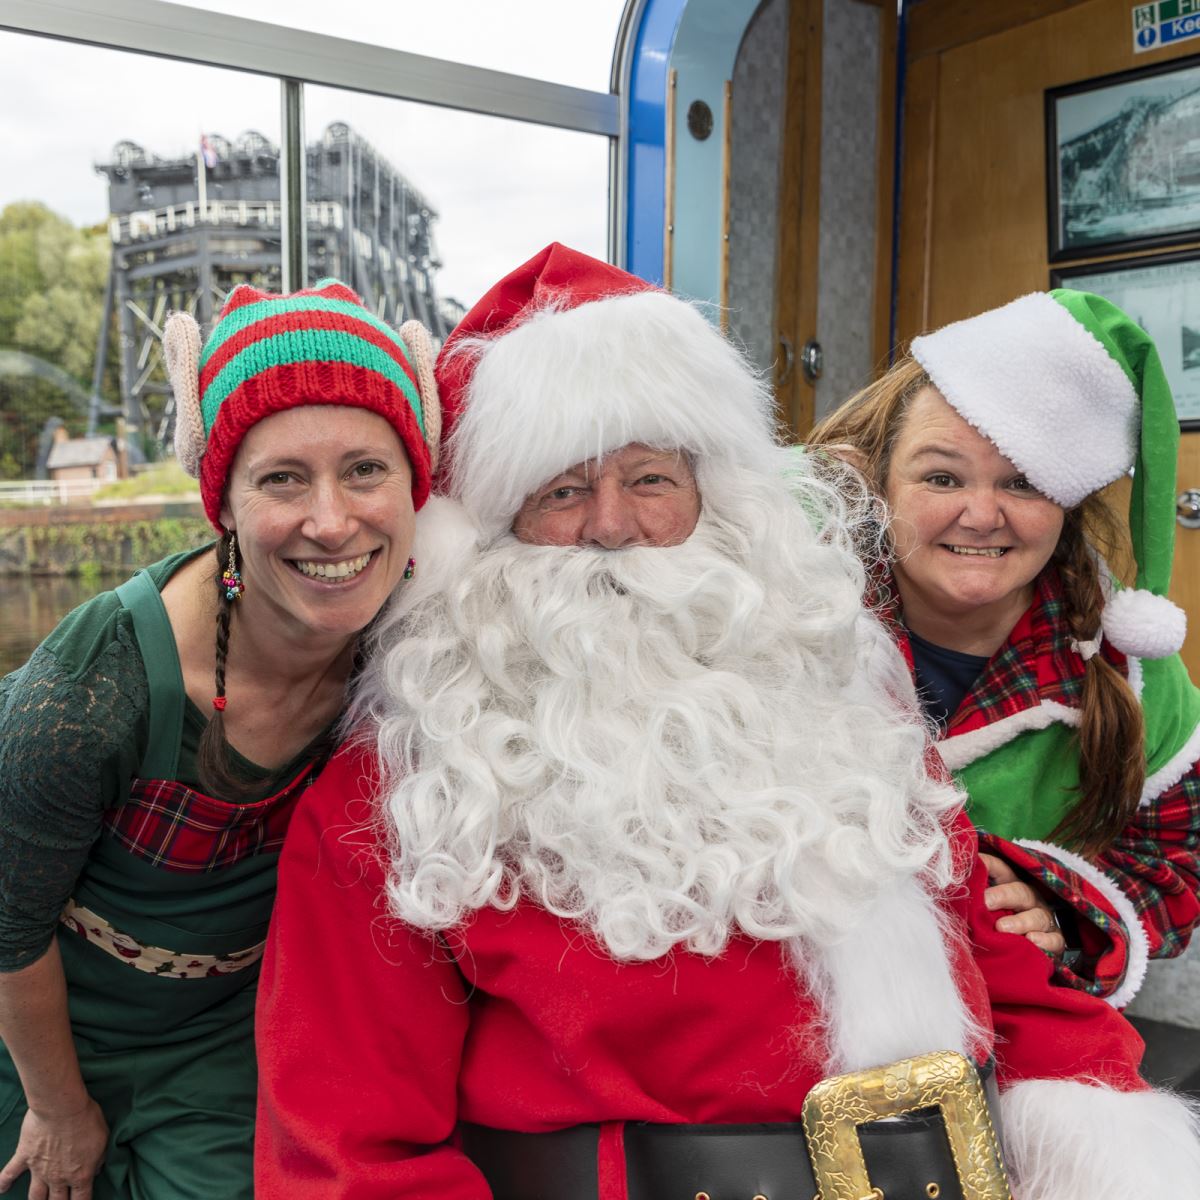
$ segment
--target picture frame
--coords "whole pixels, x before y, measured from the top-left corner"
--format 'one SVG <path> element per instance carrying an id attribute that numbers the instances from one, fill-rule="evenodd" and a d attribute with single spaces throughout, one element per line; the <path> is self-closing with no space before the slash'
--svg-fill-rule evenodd
<path id="1" fill-rule="evenodd" d="M 1046 164 L 1050 262 L 1200 241 L 1200 143 L 1195 134 L 1200 125 L 1200 54 L 1045 90 Z"/>
<path id="2" fill-rule="evenodd" d="M 1053 268 L 1050 273 L 1050 286 L 1072 288 L 1096 293 L 1116 304 L 1148 332 L 1157 345 L 1183 431 L 1200 431 L 1200 248 L 1188 251 Z"/>

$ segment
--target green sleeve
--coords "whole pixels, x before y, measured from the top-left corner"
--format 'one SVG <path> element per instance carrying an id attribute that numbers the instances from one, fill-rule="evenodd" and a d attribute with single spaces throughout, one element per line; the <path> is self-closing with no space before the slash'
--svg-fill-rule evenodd
<path id="1" fill-rule="evenodd" d="M 13 971 L 38 959 L 46 948 L 101 828 L 103 811 L 125 796 L 143 753 L 147 731 L 148 695 L 142 659 L 132 633 L 129 617 L 112 592 L 102 594 L 70 614 L 36 651 L 25 666 L 0 681 L 0 971 Z"/>
<path id="2" fill-rule="evenodd" d="M 1200 724 L 1200 692 L 1192 682 L 1180 656 L 1176 654 L 1162 659 L 1142 661 L 1143 681 L 1142 706 L 1146 729 L 1147 776 L 1166 767 L 1182 753 L 1193 761 L 1200 757 L 1195 748 L 1196 731 Z"/>

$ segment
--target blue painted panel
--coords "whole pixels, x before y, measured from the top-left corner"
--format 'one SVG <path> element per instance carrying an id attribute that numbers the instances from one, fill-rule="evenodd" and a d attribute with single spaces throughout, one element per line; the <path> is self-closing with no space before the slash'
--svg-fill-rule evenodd
<path id="1" fill-rule="evenodd" d="M 732 78 L 736 57 L 746 28 L 761 0 L 689 0 L 678 27 L 669 65 L 677 71 L 673 291 L 698 301 L 719 301 L 723 232 L 721 221 L 722 169 L 725 136 L 724 113 L 724 84 Z M 687 130 L 687 110 L 694 101 L 704 101 L 713 113 L 713 129 L 709 137 L 700 142 Z"/>
<path id="2" fill-rule="evenodd" d="M 669 60 L 679 20 L 689 0 L 647 0 L 636 35 L 628 98 L 628 170 L 626 225 L 626 269 L 650 281 L 662 284 L 663 264 L 665 145 L 665 113 Z"/>

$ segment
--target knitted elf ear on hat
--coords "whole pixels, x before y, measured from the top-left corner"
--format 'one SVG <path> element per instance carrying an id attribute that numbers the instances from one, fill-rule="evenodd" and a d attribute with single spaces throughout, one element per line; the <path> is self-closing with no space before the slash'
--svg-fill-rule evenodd
<path id="1" fill-rule="evenodd" d="M 1138 572 L 1134 590 L 1114 587 L 1101 614 L 1104 637 L 1119 651 L 1140 658 L 1162 658 L 1181 649 L 1186 631 L 1186 615 L 1167 599 L 1174 547 L 1176 474 L 1179 428 L 1169 387 L 1155 344 L 1147 333 L 1113 303 L 1090 293 L 1060 289 L 1026 295 L 1001 307 L 912 340 L 912 353 L 950 405 L 1019 468 L 1037 489 L 1064 508 L 1071 508 L 1133 468 L 1129 525 Z"/>
<path id="2" fill-rule="evenodd" d="M 432 370 L 433 352 L 428 332 L 416 321 L 407 322 L 399 334 L 369 311 L 347 286 L 330 278 L 291 295 L 273 295 L 243 284 L 231 291 L 202 351 L 199 327 L 188 313 L 174 313 L 166 324 L 163 341 L 168 372 L 176 398 L 175 452 L 184 469 L 200 481 L 205 511 L 215 528 L 223 533 L 220 512 L 228 475 L 241 440 L 254 424 L 278 411 L 306 405 L 338 405 L 364 408 L 383 416 L 397 432 L 411 462 L 414 509 L 425 503 L 437 461 L 442 416 Z"/>

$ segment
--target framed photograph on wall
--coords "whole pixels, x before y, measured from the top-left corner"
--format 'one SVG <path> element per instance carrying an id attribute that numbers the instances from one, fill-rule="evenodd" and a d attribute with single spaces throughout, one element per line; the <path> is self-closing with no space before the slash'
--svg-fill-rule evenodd
<path id="1" fill-rule="evenodd" d="M 1114 261 L 1078 267 L 1062 267 L 1051 270 L 1051 287 L 1067 287 L 1096 293 L 1118 305 L 1155 339 L 1183 430 L 1200 430 L 1200 250 L 1185 252 Z"/>
<path id="2" fill-rule="evenodd" d="M 1046 90 L 1046 124 L 1049 255 L 1052 262 L 1104 253 L 1200 241 L 1200 55 Z"/>

